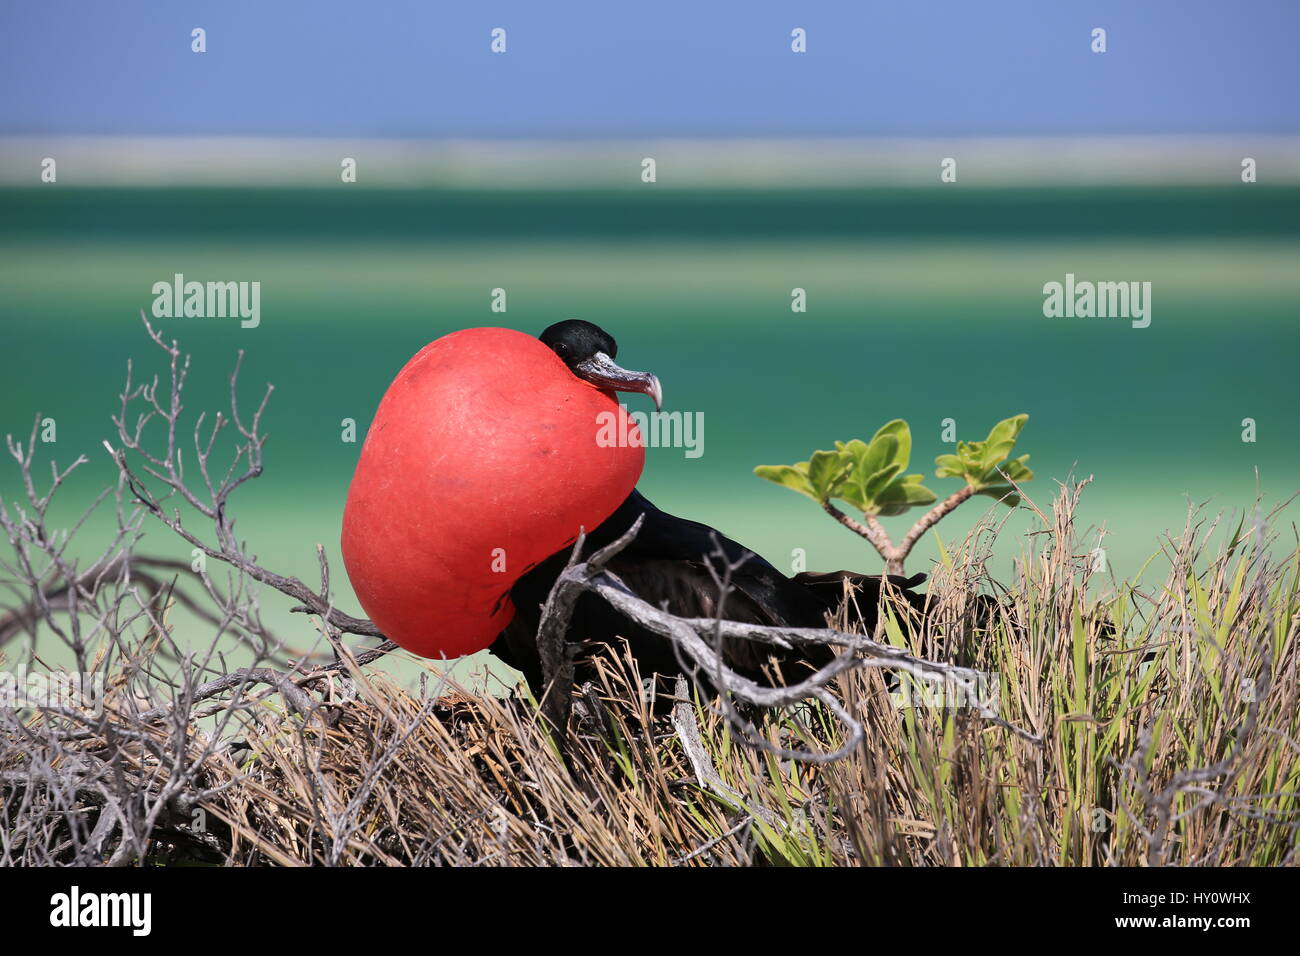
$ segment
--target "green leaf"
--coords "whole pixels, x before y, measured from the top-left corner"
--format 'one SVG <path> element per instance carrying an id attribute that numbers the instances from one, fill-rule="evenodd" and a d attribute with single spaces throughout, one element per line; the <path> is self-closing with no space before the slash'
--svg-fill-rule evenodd
<path id="1" fill-rule="evenodd" d="M 841 484 L 835 496 L 855 508 L 866 513 L 870 506 L 870 502 L 861 488 L 847 481 Z"/>
<path id="2" fill-rule="evenodd" d="M 831 498 L 844 478 L 851 465 L 839 451 L 815 451 L 807 464 L 807 479 L 818 501 L 825 502 Z"/>
<path id="3" fill-rule="evenodd" d="M 912 442 L 909 424 L 901 419 L 895 419 L 880 428 L 873 437 L 872 443 L 884 437 L 893 437 L 897 443 L 896 449 L 890 460 L 900 462 L 900 471 L 906 468 L 910 457 Z"/>
<path id="4" fill-rule="evenodd" d="M 1017 483 L 1030 480 L 1034 477 L 1034 472 L 1025 465 L 1030 456 L 1026 454 L 1014 460 L 1007 462 L 1001 466 L 1000 470 L 1006 478 Z"/>
<path id="5" fill-rule="evenodd" d="M 866 443 L 860 439 L 853 439 L 848 442 L 835 441 L 837 449 L 848 461 L 856 462 L 865 454 L 868 447 Z"/>
<path id="6" fill-rule="evenodd" d="M 939 455 L 936 460 L 936 477 L 961 477 L 980 494 L 992 494 L 998 487 L 1005 495 L 1008 480 L 1018 482 L 1033 478 L 1033 472 L 1024 465 L 1027 455 L 1006 464 L 999 474 L 999 468 L 1010 455 L 1029 416 L 1022 413 L 997 423 L 984 441 L 967 442 L 958 441 L 955 454 Z"/>
<path id="7" fill-rule="evenodd" d="M 882 493 L 898 475 L 903 466 L 899 462 L 894 462 L 874 474 L 867 480 L 865 488 L 868 500 L 878 501 Z"/>
<path id="8" fill-rule="evenodd" d="M 911 448 L 910 429 L 905 421 L 896 419 L 879 428 L 869 443 L 856 439 L 845 443 L 837 441 L 836 446 L 848 465 L 848 473 L 834 495 L 865 513 L 874 514 L 880 510 L 876 498 L 906 467 Z"/>
<path id="9" fill-rule="evenodd" d="M 912 507 L 935 503 L 937 496 L 922 484 L 924 474 L 904 475 L 912 449 L 912 438 L 909 425 L 903 419 L 894 419 L 878 429 L 869 443 L 858 439 L 834 442 L 834 451 L 815 451 L 809 461 L 788 465 L 760 466 L 754 469 L 757 476 L 795 491 L 823 504 L 831 498 L 838 498 L 867 514 L 900 514 Z M 958 456 L 948 456 L 963 476 L 970 473 L 975 463 L 966 460 L 972 453 L 961 443 Z"/>
<path id="10" fill-rule="evenodd" d="M 891 464 L 896 459 L 899 448 L 899 441 L 896 436 L 887 434 L 874 437 L 856 459 L 855 468 L 864 483 L 876 474 Z M 898 469 L 901 471 L 904 464 Z"/>
<path id="11" fill-rule="evenodd" d="M 861 474 L 858 469 L 858 463 L 867 452 L 867 444 L 858 437 L 851 441 L 837 441 L 835 446 L 840 452 L 840 458 L 844 463 L 845 473 L 835 497 L 842 499 L 861 510 L 866 499 L 866 491 Z"/>
<path id="12" fill-rule="evenodd" d="M 936 476 L 941 478 L 950 477 L 964 477 L 966 473 L 966 467 L 961 458 L 955 454 L 944 454 L 936 458 L 937 469 Z"/>
<path id="13" fill-rule="evenodd" d="M 809 481 L 805 470 L 801 470 L 798 466 L 784 465 L 771 465 L 769 466 L 758 466 L 753 470 L 757 476 L 805 495 L 815 501 L 819 501 L 813 487 Z M 806 463 L 800 463 L 806 469 Z"/>
<path id="14" fill-rule="evenodd" d="M 869 446 L 860 439 L 854 439 L 846 443 L 838 442 L 836 444 L 847 467 L 847 473 L 836 494 L 840 498 L 856 508 L 865 512 L 869 507 L 870 498 L 865 485 L 873 472 L 867 470 L 872 466 L 864 463 L 872 453 Z"/>
<path id="15" fill-rule="evenodd" d="M 891 484 L 877 497 L 876 501 L 882 507 L 881 514 L 887 516 L 901 514 L 909 508 L 933 504 L 938 499 L 934 492 L 920 484 L 921 475 L 910 475 Z"/>
<path id="16" fill-rule="evenodd" d="M 1015 445 L 1020 432 L 1028 418 L 1028 414 L 1022 414 L 1003 420 L 994 426 L 985 442 L 981 462 L 986 471 L 1006 459 Z"/>
<path id="17" fill-rule="evenodd" d="M 1033 479 L 1034 473 L 1025 464 L 1029 457 L 1028 453 L 991 470 L 985 482 L 975 493 L 1001 499 L 1005 495 L 1009 495 L 1002 501 L 1010 507 L 1016 507 L 1021 501 L 1019 494 L 1014 493 L 1016 489 L 1010 482 L 1019 483 Z"/>

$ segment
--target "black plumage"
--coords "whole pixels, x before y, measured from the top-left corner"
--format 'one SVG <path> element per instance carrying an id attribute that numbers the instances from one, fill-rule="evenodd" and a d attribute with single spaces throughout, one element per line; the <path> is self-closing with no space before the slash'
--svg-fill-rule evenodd
<path id="1" fill-rule="evenodd" d="M 727 564 L 736 565 L 722 615 L 728 620 L 765 625 L 821 628 L 844 603 L 847 580 L 854 592 L 849 621 L 868 632 L 874 627 L 882 578 L 844 571 L 788 577 L 765 560 L 709 526 L 665 513 L 635 490 L 617 511 L 586 537 L 586 555 L 615 541 L 640 517 L 643 523 L 633 541 L 607 565 L 638 597 L 679 617 L 715 617 L 719 592 L 708 563 L 721 570 L 720 550 Z M 576 662 L 576 680 L 591 679 L 590 656 L 625 639 L 643 674 L 677 675 L 683 670 L 671 642 L 621 615 L 598 596 L 587 592 L 577 600 L 567 638 L 585 649 Z M 522 575 L 509 592 L 517 613 L 489 650 L 496 656 L 523 673 L 535 695 L 543 693 L 542 667 L 536 639 L 543 604 L 571 555 L 568 546 Z M 653 375 L 623 370 L 612 362 L 617 346 L 610 335 L 592 323 L 570 320 L 550 327 L 540 336 L 578 376 L 605 388 L 645 392 L 660 402 L 659 382 Z M 792 681 L 830 659 L 831 649 L 808 648 L 785 651 L 751 641 L 726 641 L 721 654 L 731 668 L 757 682 Z M 922 609 L 925 598 L 911 591 L 926 576 L 890 579 L 914 608 Z"/>
<path id="2" fill-rule="evenodd" d="M 788 577 L 762 558 L 708 526 L 663 512 L 635 491 L 616 512 L 587 537 L 585 554 L 618 540 L 640 515 L 644 521 L 633 541 L 611 560 L 607 568 L 646 602 L 681 617 L 715 617 L 719 589 L 707 565 L 720 569 L 719 549 L 728 563 L 739 565 L 731 576 L 732 589 L 724 606 L 724 619 L 753 624 L 821 628 L 844 602 L 846 580 L 852 587 L 849 623 L 869 633 L 874 626 L 882 578 L 844 571 Z M 585 593 L 576 601 L 567 638 L 584 647 L 575 664 L 578 683 L 592 679 L 591 656 L 625 639 L 642 675 L 678 675 L 683 669 L 670 641 L 621 615 L 596 594 Z M 544 691 L 541 660 L 536 641 L 543 603 L 569 559 L 571 549 L 565 549 L 524 574 L 510 591 L 517 614 L 491 647 L 491 653 L 523 673 L 535 695 Z M 787 651 L 746 640 L 727 640 L 722 647 L 722 658 L 737 672 L 762 683 L 794 680 L 830 660 L 831 649 L 803 648 Z M 924 574 L 910 578 L 892 577 L 892 582 L 915 609 L 922 609 L 925 598 L 909 590 L 924 580 Z"/>

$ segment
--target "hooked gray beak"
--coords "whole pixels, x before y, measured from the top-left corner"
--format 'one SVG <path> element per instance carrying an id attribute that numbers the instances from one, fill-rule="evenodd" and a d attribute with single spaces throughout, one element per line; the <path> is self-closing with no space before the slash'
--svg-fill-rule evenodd
<path id="1" fill-rule="evenodd" d="M 657 410 L 661 410 L 662 400 L 662 390 L 658 378 L 650 373 L 630 371 L 619 367 L 605 352 L 597 352 L 594 356 L 576 364 L 573 368 L 576 375 L 588 382 L 601 388 L 617 391 L 642 393 L 648 395 L 654 402 Z"/>

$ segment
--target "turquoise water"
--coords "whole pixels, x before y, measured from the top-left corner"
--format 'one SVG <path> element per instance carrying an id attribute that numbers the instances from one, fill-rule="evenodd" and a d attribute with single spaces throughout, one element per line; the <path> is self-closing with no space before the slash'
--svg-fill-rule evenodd
<path id="1" fill-rule="evenodd" d="M 457 328 L 500 324 L 535 332 L 559 318 L 577 316 L 601 323 L 620 340 L 620 363 L 660 375 L 668 409 L 704 413 L 704 455 L 691 460 L 679 449 L 650 449 L 641 488 L 662 507 L 710 523 L 784 566 L 803 548 L 810 568 L 878 568 L 873 553 L 809 502 L 752 477 L 753 465 L 790 462 L 903 416 L 914 428 L 913 470 L 932 472 L 943 419 L 955 419 L 959 438 L 982 438 L 994 421 L 1021 411 L 1031 415 L 1020 442 L 1038 476 L 1027 490 L 1043 506 L 1068 475 L 1094 478 L 1084 498 L 1084 522 L 1104 529 L 1111 568 L 1119 578 L 1132 574 L 1184 520 L 1190 502 L 1228 510 L 1283 499 L 1300 489 L 1295 367 L 1300 348 L 1299 200 L 1290 191 L 1252 192 L 1245 204 L 1221 190 L 1103 192 L 983 191 L 961 204 L 937 205 L 929 193 L 856 193 L 799 203 L 798 194 L 672 194 L 668 209 L 646 210 L 640 198 L 557 193 L 476 195 L 453 202 L 444 194 L 356 194 L 330 216 L 312 193 L 118 191 L 0 192 L 0 314 L 6 336 L 1 427 L 26 435 L 37 412 L 57 421 L 57 442 L 42 448 L 64 463 L 84 452 L 91 462 L 68 488 L 63 517 L 113 475 L 103 448 L 128 356 L 163 369 L 139 322 L 154 282 L 172 278 L 261 281 L 261 325 L 247 330 L 228 318 L 159 320 L 195 356 L 189 409 L 219 408 L 235 353 L 246 350 L 243 378 L 250 403 L 268 380 L 277 386 L 267 416 L 266 475 L 235 499 L 240 530 L 270 567 L 314 578 L 318 540 L 334 555 L 340 605 L 353 608 L 336 554 L 339 514 L 359 445 L 340 440 L 345 417 L 365 426 L 391 376 L 422 344 Z M 1152 282 L 1152 325 L 1138 330 L 1122 319 L 1045 319 L 1042 286 L 1065 277 Z M 970 504 L 937 528 L 946 541 L 961 537 L 982 509 Z M 188 558 L 189 548 L 164 533 L 151 533 L 142 551 Z M 281 629 L 305 627 L 271 596 L 268 618 Z M 1005 574 L 1019 543 L 1009 536 L 993 566 Z M 909 566 L 923 571 L 937 552 L 927 537 Z M 10 501 L 18 490 L 12 467 L 0 473 L 0 492 Z M 807 290 L 808 312 L 789 309 L 794 287 Z M 489 311 L 494 288 L 507 290 L 507 312 Z M 1011 517 L 1008 536 L 1031 527 L 1024 512 Z M 1241 441 L 1244 418 L 1256 421 L 1257 442 Z M 930 479 L 941 495 L 956 484 Z M 886 519 L 897 535 L 908 522 Z"/>

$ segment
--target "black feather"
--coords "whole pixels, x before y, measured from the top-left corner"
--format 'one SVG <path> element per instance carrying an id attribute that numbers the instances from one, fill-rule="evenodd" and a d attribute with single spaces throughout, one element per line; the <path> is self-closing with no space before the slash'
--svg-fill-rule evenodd
<path id="1" fill-rule="evenodd" d="M 729 563 L 740 563 L 732 578 L 733 592 L 727 597 L 723 617 L 732 621 L 782 626 L 825 628 L 828 614 L 837 611 L 844 601 L 847 583 L 859 592 L 851 619 L 869 632 L 874 626 L 881 578 L 843 571 L 787 577 L 768 562 L 709 526 L 664 513 L 635 490 L 618 510 L 587 537 L 586 554 L 617 540 L 640 515 L 645 519 L 635 539 L 607 565 L 638 597 L 679 617 L 715 617 L 719 590 L 709 570 L 710 560 L 717 568 L 719 548 Z M 587 648 L 577 661 L 577 681 L 590 679 L 590 655 L 625 638 L 643 676 L 680 674 L 682 669 L 671 642 L 621 615 L 595 594 L 584 594 L 577 600 L 567 638 Z M 524 574 L 510 591 L 517 614 L 490 649 L 507 664 L 523 672 L 535 695 L 544 691 L 536 636 L 543 604 L 570 556 L 568 547 Z M 721 654 L 730 667 L 751 679 L 770 684 L 777 672 L 788 682 L 829 661 L 832 651 L 818 648 L 783 651 L 753 642 L 736 640 L 725 642 Z M 926 576 L 890 579 L 914 607 L 921 608 L 925 598 L 910 591 Z"/>

